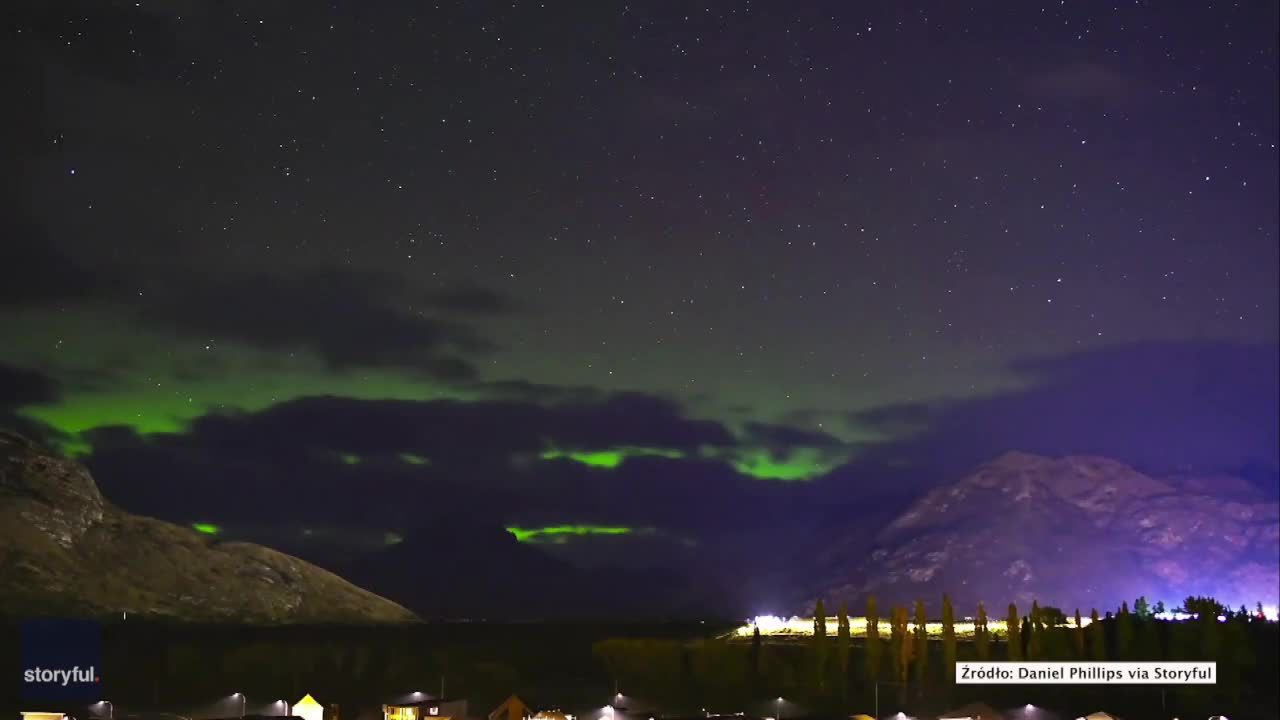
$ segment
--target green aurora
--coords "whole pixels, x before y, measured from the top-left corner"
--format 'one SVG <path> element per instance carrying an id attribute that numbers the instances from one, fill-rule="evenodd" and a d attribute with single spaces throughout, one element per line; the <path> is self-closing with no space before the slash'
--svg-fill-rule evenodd
<path id="1" fill-rule="evenodd" d="M 637 532 L 636 528 L 618 526 L 572 525 L 561 525 L 536 528 L 508 527 L 505 529 L 514 536 L 519 542 L 532 544 L 547 543 L 562 543 L 573 537 L 602 536 L 615 536 L 630 535 Z"/>
<path id="2" fill-rule="evenodd" d="M 636 457 L 659 457 L 671 459 L 678 459 L 683 458 L 685 454 L 678 450 L 659 448 L 622 447 L 613 449 L 588 451 L 547 450 L 540 454 L 539 458 L 545 461 L 568 460 L 592 467 L 611 469 L 615 469 L 629 458 Z"/>
<path id="3" fill-rule="evenodd" d="M 781 456 L 763 448 L 749 448 L 726 451 L 714 448 L 703 448 L 698 454 L 706 459 L 727 461 L 740 473 L 759 480 L 800 481 L 812 480 L 830 471 L 848 459 L 848 453 L 827 453 L 815 448 L 797 448 L 788 455 Z M 600 450 L 572 450 L 554 449 L 545 451 L 538 456 L 543 461 L 567 460 L 598 469 L 615 470 L 630 458 L 655 457 L 680 460 L 688 455 L 683 451 L 666 448 L 619 447 Z"/>
<path id="4" fill-rule="evenodd" d="M 24 345 L 0 349 L 0 360 L 45 369 L 62 383 L 60 397 L 53 402 L 22 407 L 20 413 L 61 433 L 61 450 L 78 457 L 92 452 L 82 435 L 97 428 L 124 426 L 141 435 L 184 432 L 195 421 L 210 414 L 256 412 L 302 397 L 329 396 L 368 400 L 482 400 L 478 391 L 448 385 L 396 368 L 341 370 L 328 366 L 314 354 L 303 350 L 287 353 L 213 341 L 177 340 L 141 327 L 108 311 L 85 310 L 51 321 L 45 316 L 17 313 L 3 318 L 0 329 L 25 338 Z M 743 474 L 760 480 L 801 481 L 816 478 L 848 457 L 802 447 L 783 457 L 763 447 L 700 448 L 699 457 L 727 462 Z M 675 448 L 623 446 L 610 448 L 551 448 L 536 456 L 541 461 L 568 461 L 603 470 L 615 470 L 631 458 L 683 459 L 691 454 Z M 116 369 L 108 385 L 92 378 L 101 365 L 93 360 L 89 350 L 112 357 Z M 740 423 L 708 407 L 692 416 L 736 426 Z M 407 448 L 398 457 L 405 465 L 428 466 L 431 460 Z M 338 460 L 353 467 L 362 461 L 358 455 L 342 453 Z"/>

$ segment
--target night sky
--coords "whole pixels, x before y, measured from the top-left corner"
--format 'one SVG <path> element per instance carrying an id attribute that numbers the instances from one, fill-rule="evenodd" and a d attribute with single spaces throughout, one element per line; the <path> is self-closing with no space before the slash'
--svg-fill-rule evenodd
<path id="1" fill-rule="evenodd" d="M 1278 214 L 1277 5 L 1273 2 L 1162 3 L 342 2 L 18 2 L 5 24 L 7 193 L 0 261 L 0 420 L 82 456 L 115 503 L 176 522 L 294 532 L 334 527 L 407 532 L 428 513 L 516 528 L 522 540 L 585 543 L 662 538 L 659 565 L 743 532 L 759 540 L 883 511 L 1006 450 L 1105 454 L 1153 471 L 1233 472 L 1273 486 L 1277 462 Z"/>

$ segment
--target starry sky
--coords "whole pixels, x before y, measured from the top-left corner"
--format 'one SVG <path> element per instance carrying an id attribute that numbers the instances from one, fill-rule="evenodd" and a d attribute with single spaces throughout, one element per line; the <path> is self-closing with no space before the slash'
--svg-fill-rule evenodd
<path id="1" fill-rule="evenodd" d="M 1277 6 L 1274 2 L 1126 3 L 377 2 L 19 0 L 4 28 L 12 112 L 4 120 L 8 206 L 0 252 L 0 420 L 83 457 L 110 498 L 129 509 L 189 524 L 404 529 L 422 505 L 511 527 L 523 542 L 608 543 L 628 535 L 670 538 L 663 562 L 747 526 L 778 535 L 890 506 L 1005 450 L 1107 454 L 1151 470 L 1231 471 L 1273 482 L 1277 460 L 1278 214 Z"/>

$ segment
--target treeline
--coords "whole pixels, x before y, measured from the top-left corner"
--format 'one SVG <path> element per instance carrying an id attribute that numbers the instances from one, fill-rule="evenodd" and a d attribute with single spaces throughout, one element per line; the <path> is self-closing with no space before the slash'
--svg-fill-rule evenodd
<path id="1" fill-rule="evenodd" d="M 337 703 L 346 708 L 369 708 L 414 691 L 437 693 L 443 685 L 448 696 L 468 698 L 482 716 L 513 692 L 547 696 L 570 707 L 589 707 L 611 693 L 611 681 L 590 652 L 595 641 L 625 631 L 619 625 L 575 624 L 428 623 L 404 626 L 351 626 L 279 627 L 207 626 L 139 621 L 130 616 L 129 621 L 107 623 L 103 631 L 102 694 L 120 709 L 158 708 L 171 711 L 204 710 L 236 691 L 249 697 L 250 708 L 282 699 L 292 701 L 309 692 L 325 704 Z M 0 618 L 0 645 L 12 651 L 0 654 L 0 674 L 19 678 L 20 620 Z M 687 640 L 708 626 L 647 624 L 633 627 L 651 637 Z M 0 688 L 0 706 L 17 707 L 18 684 L 10 683 Z"/>
<path id="2" fill-rule="evenodd" d="M 694 707 L 713 705 L 726 711 L 768 711 L 769 701 L 781 697 L 810 713 L 843 715 L 871 711 L 878 695 L 881 714 L 889 708 L 923 714 L 976 700 L 1012 706 L 1028 702 L 1082 715 L 1102 707 L 1118 712 L 1160 707 L 1185 713 L 1245 708 L 1275 709 L 1277 692 L 1270 680 L 1277 672 L 1276 626 L 1245 610 L 1229 611 L 1210 598 L 1188 598 L 1184 609 L 1200 616 L 1195 621 L 1172 622 L 1155 617 L 1163 608 L 1139 599 L 1132 610 L 1126 602 L 1115 612 L 1075 611 L 1069 616 L 1060 609 L 1033 604 L 1025 613 L 1011 603 L 1000 616 L 1006 627 L 998 632 L 984 605 L 975 608 L 974 633 L 965 639 L 957 634 L 957 612 L 946 596 L 941 604 L 942 633 L 929 635 L 925 602 L 881 609 L 872 597 L 865 608 L 866 636 L 852 638 L 847 607 L 838 609 L 836 636 L 827 633 L 827 611 L 820 601 L 814 611 L 814 633 L 800 642 L 762 638 L 758 630 L 749 642 L 725 638 L 686 643 L 645 639 L 611 639 L 596 644 L 595 653 L 623 689 L 661 704 Z M 1217 686 L 1142 687 L 1060 686 L 958 686 L 953 683 L 956 660 L 1103 661 L 1214 660 L 1220 675 Z"/>

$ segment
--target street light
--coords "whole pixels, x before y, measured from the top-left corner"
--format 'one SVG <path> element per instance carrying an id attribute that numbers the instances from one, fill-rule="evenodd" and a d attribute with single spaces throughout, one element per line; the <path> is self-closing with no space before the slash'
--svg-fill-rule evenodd
<path id="1" fill-rule="evenodd" d="M 238 697 L 241 702 L 240 718 L 245 717 L 247 700 L 246 696 L 239 692 L 232 693 L 232 697 Z"/>
<path id="2" fill-rule="evenodd" d="M 782 720 L 782 709 L 783 699 L 780 695 L 776 700 L 777 709 L 776 714 L 776 720 Z"/>
<path id="3" fill-rule="evenodd" d="M 113 719 L 114 709 L 113 702 L 102 700 L 95 704 L 99 706 L 107 705 L 108 715 L 108 720 Z"/>

